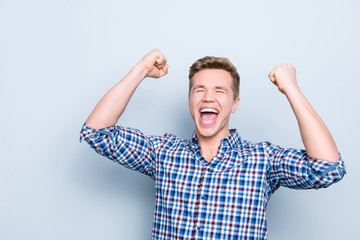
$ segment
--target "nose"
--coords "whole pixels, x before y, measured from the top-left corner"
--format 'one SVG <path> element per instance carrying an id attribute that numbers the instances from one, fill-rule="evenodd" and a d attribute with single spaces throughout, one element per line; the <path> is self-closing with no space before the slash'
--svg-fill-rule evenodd
<path id="1" fill-rule="evenodd" d="M 203 101 L 205 102 L 209 102 L 214 101 L 214 94 L 211 90 L 207 90 L 206 92 L 205 90 L 205 93 L 203 97 Z"/>

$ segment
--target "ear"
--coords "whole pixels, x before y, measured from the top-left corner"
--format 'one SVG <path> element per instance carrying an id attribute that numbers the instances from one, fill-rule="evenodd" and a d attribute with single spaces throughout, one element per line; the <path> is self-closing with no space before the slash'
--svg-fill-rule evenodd
<path id="1" fill-rule="evenodd" d="M 231 112 L 234 113 L 235 113 L 239 105 L 240 99 L 238 96 L 234 101 L 233 103 Z"/>

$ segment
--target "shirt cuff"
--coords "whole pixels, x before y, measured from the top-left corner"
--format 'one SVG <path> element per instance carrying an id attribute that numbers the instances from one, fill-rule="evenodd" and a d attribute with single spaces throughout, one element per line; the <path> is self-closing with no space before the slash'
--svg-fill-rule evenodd
<path id="1" fill-rule="evenodd" d="M 339 154 L 339 160 L 336 162 L 330 162 L 322 160 L 311 158 L 310 159 L 310 163 L 313 170 L 318 173 L 320 177 L 324 178 L 325 177 L 339 178 L 339 180 L 344 176 L 346 172 L 345 170 L 345 166 L 340 153 Z"/>
<path id="2" fill-rule="evenodd" d="M 112 134 L 115 130 L 115 126 L 108 127 L 101 129 L 97 130 L 86 126 L 86 123 L 84 123 L 82 128 L 80 132 L 80 142 L 82 142 L 84 140 L 90 144 L 93 143 L 93 144 L 99 141 L 100 140 L 102 140 L 102 138 L 107 136 L 111 138 L 112 138 Z"/>

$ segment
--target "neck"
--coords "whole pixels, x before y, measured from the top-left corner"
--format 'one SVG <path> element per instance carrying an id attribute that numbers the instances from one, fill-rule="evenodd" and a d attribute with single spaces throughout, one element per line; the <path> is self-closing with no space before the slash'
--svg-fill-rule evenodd
<path id="1" fill-rule="evenodd" d="M 206 161 L 210 162 L 212 158 L 216 156 L 218 152 L 218 150 L 222 140 L 230 134 L 230 132 L 228 131 L 223 134 L 216 135 L 211 137 L 204 137 L 197 133 L 197 137 L 200 147 L 200 152 Z"/>

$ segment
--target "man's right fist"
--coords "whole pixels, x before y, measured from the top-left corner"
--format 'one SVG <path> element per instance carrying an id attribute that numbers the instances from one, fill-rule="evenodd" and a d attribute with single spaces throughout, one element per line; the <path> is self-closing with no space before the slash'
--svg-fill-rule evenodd
<path id="1" fill-rule="evenodd" d="M 159 78 L 167 74 L 168 72 L 168 66 L 166 57 L 158 50 L 157 49 L 153 49 L 153 50 L 143 57 L 143 58 L 140 62 L 147 71 L 146 77 L 150 77 L 155 78 Z"/>

